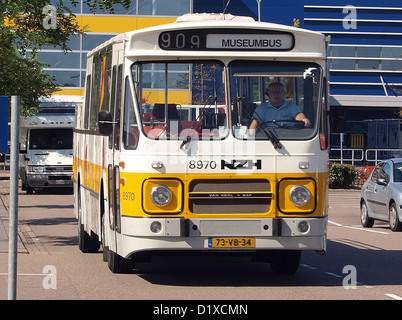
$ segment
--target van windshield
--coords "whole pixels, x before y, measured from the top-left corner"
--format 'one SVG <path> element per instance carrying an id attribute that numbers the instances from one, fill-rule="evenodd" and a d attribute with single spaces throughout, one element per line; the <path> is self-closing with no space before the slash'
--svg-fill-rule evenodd
<path id="1" fill-rule="evenodd" d="M 30 130 L 30 134 L 29 143 L 30 149 L 34 150 L 41 149 L 55 150 L 66 149 L 72 149 L 73 145 L 73 129 L 69 129 L 34 129 Z"/>

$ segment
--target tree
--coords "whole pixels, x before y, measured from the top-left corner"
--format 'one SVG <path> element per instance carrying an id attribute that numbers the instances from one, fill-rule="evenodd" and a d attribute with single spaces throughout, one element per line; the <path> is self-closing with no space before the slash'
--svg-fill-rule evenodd
<path id="1" fill-rule="evenodd" d="M 56 83 L 55 78 L 48 75 L 42 70 L 47 64 L 37 61 L 37 50 L 45 45 L 58 46 L 65 52 L 70 50 L 68 46 L 70 36 L 85 33 L 87 27 L 80 26 L 74 15 L 67 5 L 70 4 L 74 6 L 78 4 L 78 0 L 58 0 L 57 5 L 51 5 L 51 0 L 0 0 L 0 9 L 2 13 L 0 17 L 0 95 L 10 96 L 17 95 L 21 96 L 22 113 L 26 115 L 38 107 L 39 103 L 38 99 L 43 96 L 48 96 L 59 89 L 60 85 Z M 113 12 L 113 6 L 118 4 L 128 8 L 131 0 L 83 0 L 85 4 L 89 6 L 94 13 L 98 8 L 106 12 Z M 27 55 L 27 48 L 33 50 Z"/>

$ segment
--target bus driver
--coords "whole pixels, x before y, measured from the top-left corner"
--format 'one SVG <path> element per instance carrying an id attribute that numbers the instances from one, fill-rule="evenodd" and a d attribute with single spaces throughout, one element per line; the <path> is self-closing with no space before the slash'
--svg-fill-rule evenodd
<path id="1" fill-rule="evenodd" d="M 268 122 L 277 121 L 295 120 L 304 122 L 305 127 L 309 127 L 311 123 L 309 119 L 305 116 L 299 106 L 293 103 L 289 102 L 285 99 L 285 92 L 283 84 L 279 82 L 272 82 L 268 87 L 268 94 L 270 99 L 268 102 L 260 104 L 256 109 L 253 115 L 253 119 L 250 125 L 249 130 L 249 134 L 250 136 L 254 134 L 259 122 L 263 122 L 267 123 L 268 127 L 272 127 L 272 122 L 271 124 Z"/>

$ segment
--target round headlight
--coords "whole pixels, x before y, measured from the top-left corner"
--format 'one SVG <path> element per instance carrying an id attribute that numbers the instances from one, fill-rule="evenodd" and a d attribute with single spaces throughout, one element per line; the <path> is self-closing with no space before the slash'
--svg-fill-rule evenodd
<path id="1" fill-rule="evenodd" d="M 172 193 L 170 189 L 164 185 L 159 185 L 154 187 L 153 187 L 151 191 L 151 198 L 153 202 L 156 206 L 162 207 L 168 205 L 170 202 L 172 198 Z"/>
<path id="2" fill-rule="evenodd" d="M 306 187 L 298 185 L 300 186 L 295 186 L 291 188 L 289 195 L 290 199 L 294 205 L 299 206 L 303 206 L 307 204 L 309 202 L 311 195 L 310 191 L 306 188 Z"/>

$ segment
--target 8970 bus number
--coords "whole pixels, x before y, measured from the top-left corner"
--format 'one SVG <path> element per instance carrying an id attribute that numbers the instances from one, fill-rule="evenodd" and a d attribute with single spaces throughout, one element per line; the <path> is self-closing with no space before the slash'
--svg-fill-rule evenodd
<path id="1" fill-rule="evenodd" d="M 215 161 L 211 160 L 197 160 L 199 161 L 194 160 L 190 160 L 188 164 L 188 168 L 193 170 L 196 169 L 200 170 L 203 169 L 216 169 L 217 165 L 217 164 Z"/>

